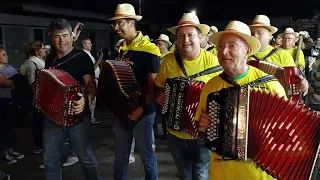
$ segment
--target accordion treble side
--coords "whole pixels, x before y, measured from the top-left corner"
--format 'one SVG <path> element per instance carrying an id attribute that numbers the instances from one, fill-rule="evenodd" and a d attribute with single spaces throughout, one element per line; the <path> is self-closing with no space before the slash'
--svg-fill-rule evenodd
<path id="1" fill-rule="evenodd" d="M 233 87 L 209 94 L 207 101 L 207 109 L 212 123 L 206 132 L 205 143 L 206 147 L 219 154 L 225 159 L 240 160 L 252 159 L 258 166 L 270 175 L 278 179 L 309 179 L 314 166 L 319 149 L 320 139 L 320 116 L 309 108 L 290 99 L 288 100 L 284 98 L 260 89 L 252 89 L 248 86 L 242 87 Z"/>
<path id="2" fill-rule="evenodd" d="M 133 71 L 130 66 L 126 62 L 122 61 L 114 60 L 108 60 L 102 64 L 101 73 L 100 73 L 97 99 L 97 103 L 106 109 L 113 118 L 125 129 L 134 127 L 138 121 L 131 121 L 126 114 L 130 114 L 133 110 L 141 105 L 144 100 L 140 87 L 136 79 Z"/>
<path id="3" fill-rule="evenodd" d="M 195 120 L 196 109 L 197 109 L 200 98 L 201 91 L 204 87 L 204 83 L 200 81 L 192 80 L 182 77 L 175 78 L 167 78 L 165 85 L 165 98 L 164 105 L 162 109 L 162 117 L 167 123 L 169 128 L 176 131 L 185 132 L 194 137 L 198 137 L 199 134 L 197 128 L 197 124 Z"/>
<path id="4" fill-rule="evenodd" d="M 71 76 L 66 72 L 62 70 L 56 69 L 41 69 L 37 74 L 36 79 L 36 83 L 34 101 L 36 108 L 40 109 L 46 116 L 48 118 L 55 123 L 62 126 L 68 127 L 72 126 L 78 122 L 79 118 L 73 111 L 73 101 L 78 100 L 78 92 L 81 92 L 81 88 L 79 83 Z"/>

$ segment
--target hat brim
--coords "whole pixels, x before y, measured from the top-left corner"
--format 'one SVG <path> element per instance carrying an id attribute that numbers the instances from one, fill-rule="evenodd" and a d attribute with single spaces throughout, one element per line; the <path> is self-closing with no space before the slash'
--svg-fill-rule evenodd
<path id="1" fill-rule="evenodd" d="M 226 34 L 235 34 L 239 36 L 245 40 L 251 49 L 251 51 L 249 55 L 252 55 L 256 53 L 260 50 L 261 45 L 259 40 L 253 36 L 238 32 L 226 31 L 220 31 L 210 36 L 209 41 L 214 44 L 217 45 L 218 45 L 219 40 L 221 36 L 221 35 Z"/>
<path id="2" fill-rule="evenodd" d="M 288 34 L 293 34 L 295 37 L 295 41 L 296 43 L 299 39 L 299 33 L 296 32 L 292 33 L 282 33 L 277 36 L 283 37 L 283 35 Z"/>
<path id="3" fill-rule="evenodd" d="M 129 15 L 127 16 L 119 16 L 113 17 L 108 19 L 108 21 L 112 21 L 120 19 L 135 19 L 136 21 L 140 21 L 142 18 L 142 16 L 137 15 L 135 16 L 131 15 L 133 16 Z"/>
<path id="4" fill-rule="evenodd" d="M 167 41 L 163 39 L 156 39 L 155 42 L 158 41 L 163 41 L 165 42 L 170 46 L 173 44 L 169 41 Z"/>
<path id="5" fill-rule="evenodd" d="M 248 26 L 251 28 L 252 27 L 264 27 L 268 29 L 272 34 L 276 33 L 278 30 L 278 28 L 272 26 L 268 26 L 259 24 L 256 24 Z"/>
<path id="6" fill-rule="evenodd" d="M 175 35 L 176 35 L 176 32 L 178 28 L 188 26 L 193 26 L 199 29 L 201 33 L 201 34 L 205 35 L 210 31 L 210 27 L 208 25 L 204 24 L 183 24 L 185 25 L 175 26 L 167 29 L 167 30 Z"/>

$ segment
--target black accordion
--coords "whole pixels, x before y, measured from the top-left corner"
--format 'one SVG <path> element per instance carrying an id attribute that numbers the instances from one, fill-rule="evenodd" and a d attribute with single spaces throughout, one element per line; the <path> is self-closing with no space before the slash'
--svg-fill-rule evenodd
<path id="1" fill-rule="evenodd" d="M 200 93 L 204 86 L 204 82 L 193 80 L 187 78 L 179 77 L 177 78 L 167 78 L 165 85 L 165 100 L 164 105 L 162 111 L 162 118 L 166 121 L 169 128 L 173 130 L 179 131 L 183 131 L 189 133 L 190 135 L 197 136 L 197 129 L 196 122 L 194 119 L 196 111 L 200 98 Z"/>
<path id="2" fill-rule="evenodd" d="M 129 64 L 123 61 L 113 60 L 108 60 L 102 64 L 101 72 L 99 78 L 98 92 L 97 99 L 97 103 L 101 106 L 107 109 L 110 115 L 125 129 L 133 127 L 138 121 L 133 121 L 129 119 L 127 115 L 131 113 L 135 109 L 140 106 L 145 99 L 140 90 L 140 87 L 136 79 L 133 71 Z"/>
<path id="3" fill-rule="evenodd" d="M 320 116 L 309 108 L 292 100 L 288 100 L 284 98 L 260 89 L 250 89 L 250 85 L 249 86 L 233 87 L 209 94 L 207 98 L 207 111 L 211 120 L 211 124 L 206 133 L 205 142 L 206 147 L 222 156 L 223 159 L 242 160 L 252 159 L 258 166 L 270 175 L 278 179 L 297 179 L 301 180 L 308 179 L 313 169 L 319 148 L 320 138 Z"/>

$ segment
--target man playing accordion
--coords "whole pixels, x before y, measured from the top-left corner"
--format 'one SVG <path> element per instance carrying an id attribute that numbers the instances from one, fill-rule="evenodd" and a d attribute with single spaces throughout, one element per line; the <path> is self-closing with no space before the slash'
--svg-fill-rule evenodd
<path id="1" fill-rule="evenodd" d="M 54 121 L 47 116 L 44 122 L 43 139 L 44 152 L 43 154 L 47 180 L 62 180 L 62 174 L 60 166 L 61 162 L 60 159 L 62 151 L 62 145 L 66 140 L 68 138 L 82 166 L 85 178 L 89 180 L 98 180 L 99 178 L 98 165 L 91 148 L 90 137 L 89 133 L 90 127 L 90 121 L 89 104 L 91 104 L 95 96 L 96 88 L 94 78 L 94 68 L 91 60 L 87 53 L 72 46 L 71 24 L 65 19 L 54 19 L 49 26 L 49 35 L 50 33 L 53 48 L 53 52 L 49 55 L 45 63 L 45 71 L 55 70 L 59 71 L 61 70 L 67 73 L 77 82 L 79 82 L 84 90 L 84 95 L 78 93 L 79 99 L 71 102 L 72 110 L 77 117 L 77 122 L 65 126 Z M 59 91 L 54 93 L 54 89 L 60 85 L 53 83 L 51 84 L 46 84 L 51 88 L 46 92 L 45 96 L 40 97 L 40 101 L 48 99 L 60 99 L 60 96 L 66 95 Z M 46 83 L 42 81 L 40 76 L 39 84 Z M 40 86 L 40 90 L 47 87 Z M 62 102 L 56 102 L 53 106 L 57 104 Z M 62 112 L 51 113 L 53 114 L 57 114 Z"/>
<path id="2" fill-rule="evenodd" d="M 210 124 L 210 118 L 207 112 L 207 98 L 210 93 L 219 91 L 224 88 L 232 87 L 234 85 L 243 85 L 254 81 L 267 75 L 267 74 L 253 67 L 247 65 L 247 58 L 258 51 L 261 46 L 259 40 L 251 36 L 250 28 L 245 24 L 239 21 L 231 21 L 226 28 L 225 31 L 219 32 L 210 37 L 211 42 L 217 45 L 219 63 L 224 69 L 223 73 L 211 79 L 205 86 L 201 93 L 200 100 L 195 119 L 199 121 L 199 131 L 206 131 Z M 229 160 L 224 160 L 217 152 L 212 152 L 211 155 L 210 170 L 209 179 L 229 179 L 273 179 L 268 174 L 258 167 L 252 162 L 247 161 Z M 260 84 L 260 86 L 271 92 L 277 93 L 280 96 L 286 96 L 284 89 L 276 79 Z"/>
<path id="3" fill-rule="evenodd" d="M 200 48 L 200 37 L 206 35 L 209 31 L 209 26 L 199 23 L 198 17 L 192 13 L 185 13 L 178 24 L 180 25 L 167 29 L 177 36 L 177 51 L 174 53 L 168 54 L 163 60 L 160 66 L 160 70 L 156 78 L 155 83 L 158 88 L 157 101 L 159 104 L 164 105 L 165 98 L 169 98 L 173 101 L 169 95 L 164 93 L 165 86 L 167 86 L 169 80 L 180 77 L 189 77 L 190 80 L 202 81 L 204 83 L 221 72 L 222 69 L 216 57 L 210 53 Z M 170 148 L 171 154 L 174 158 L 178 170 L 179 176 L 181 180 L 189 180 L 193 179 L 200 180 L 208 180 L 208 173 L 210 153 L 204 146 L 203 141 L 198 140 L 184 131 L 179 131 L 172 128 L 169 122 L 168 127 Z M 190 123 L 188 118 L 184 117 L 176 120 L 180 122 Z M 202 74 L 200 72 L 206 71 L 211 68 L 217 68 L 213 71 Z M 185 99 L 192 99 L 186 92 L 184 93 Z M 192 78 L 192 75 L 196 74 L 199 73 L 201 74 Z"/>

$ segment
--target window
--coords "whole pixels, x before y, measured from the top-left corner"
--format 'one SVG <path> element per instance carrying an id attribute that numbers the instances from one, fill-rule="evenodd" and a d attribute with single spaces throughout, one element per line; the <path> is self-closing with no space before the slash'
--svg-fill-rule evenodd
<path id="1" fill-rule="evenodd" d="M 42 43 L 44 39 L 43 34 L 43 29 L 34 29 L 34 40 L 37 41 L 42 41 Z"/>
<path id="2" fill-rule="evenodd" d="M 3 39 L 3 30 L 1 26 L 0 29 L 0 44 L 3 45 L 4 44 Z"/>

